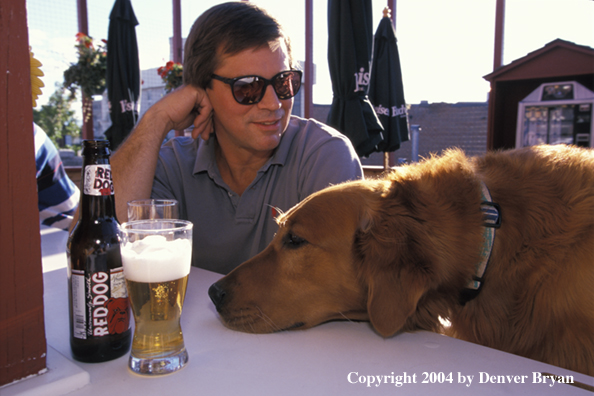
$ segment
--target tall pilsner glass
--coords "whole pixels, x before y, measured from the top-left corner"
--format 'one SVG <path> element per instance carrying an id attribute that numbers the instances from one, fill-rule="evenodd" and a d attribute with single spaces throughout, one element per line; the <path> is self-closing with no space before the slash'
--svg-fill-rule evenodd
<path id="1" fill-rule="evenodd" d="M 191 264 L 192 246 L 192 222 L 172 219 L 155 219 L 130 221 L 121 225 L 121 255 L 130 303 L 135 321 L 135 328 L 129 364 L 131 370 L 139 374 L 154 375 L 172 373 L 182 368 L 188 362 L 188 354 L 185 348 L 180 321 Z"/>

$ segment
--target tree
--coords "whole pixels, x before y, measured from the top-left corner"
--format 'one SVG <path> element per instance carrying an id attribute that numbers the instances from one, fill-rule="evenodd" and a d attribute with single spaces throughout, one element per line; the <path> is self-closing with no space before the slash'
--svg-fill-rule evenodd
<path id="1" fill-rule="evenodd" d="M 34 121 L 42 128 L 57 147 L 65 147 L 65 137 L 68 135 L 74 137 L 81 137 L 81 128 L 78 126 L 74 117 L 75 112 L 71 110 L 71 106 L 75 99 L 68 96 L 65 92 L 67 90 L 56 83 L 56 91 L 50 97 L 47 105 L 42 105 L 40 110 L 33 109 L 33 115 Z"/>

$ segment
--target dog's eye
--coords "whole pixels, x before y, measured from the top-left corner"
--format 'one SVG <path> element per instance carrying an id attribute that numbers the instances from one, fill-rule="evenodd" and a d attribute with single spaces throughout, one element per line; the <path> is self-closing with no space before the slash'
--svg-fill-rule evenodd
<path id="1" fill-rule="evenodd" d="M 307 240 L 304 239 L 291 233 L 287 233 L 285 237 L 285 245 L 288 247 L 293 248 L 297 248 L 302 246 L 308 243 Z"/>

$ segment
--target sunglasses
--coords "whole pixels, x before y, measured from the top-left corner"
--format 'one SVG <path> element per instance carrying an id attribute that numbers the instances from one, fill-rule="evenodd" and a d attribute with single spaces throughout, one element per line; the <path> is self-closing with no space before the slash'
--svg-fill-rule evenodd
<path id="1" fill-rule="evenodd" d="M 251 105 L 260 102 L 264 96 L 268 85 L 272 85 L 277 97 L 281 100 L 289 99 L 295 96 L 299 91 L 301 84 L 302 72 L 298 70 L 283 71 L 268 79 L 258 76 L 243 76 L 235 78 L 226 78 L 213 74 L 212 78 L 223 82 L 230 85 L 234 99 L 240 104 L 245 105 Z"/>

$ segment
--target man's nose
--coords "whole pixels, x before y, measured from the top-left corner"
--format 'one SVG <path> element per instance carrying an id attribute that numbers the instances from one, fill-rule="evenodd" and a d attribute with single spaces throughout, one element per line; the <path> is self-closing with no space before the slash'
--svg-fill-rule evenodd
<path id="1" fill-rule="evenodd" d="M 265 93 L 262 99 L 258 104 L 261 108 L 264 108 L 270 110 L 277 110 L 282 107 L 282 102 L 278 97 L 272 85 L 268 85 L 266 88 Z"/>

